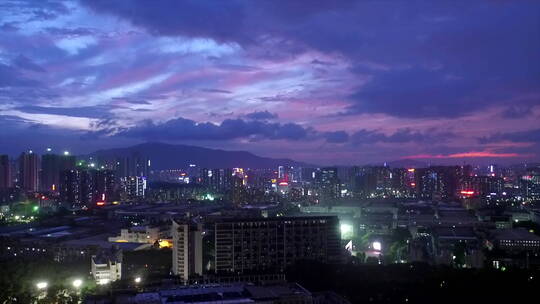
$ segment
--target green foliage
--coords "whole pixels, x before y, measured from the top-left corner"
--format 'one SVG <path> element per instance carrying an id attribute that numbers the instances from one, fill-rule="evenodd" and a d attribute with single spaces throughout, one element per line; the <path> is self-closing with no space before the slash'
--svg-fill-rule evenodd
<path id="1" fill-rule="evenodd" d="M 14 259 L 12 260 L 4 261 L 0 263 L 1 270 L 0 273 L 0 303 L 32 303 L 34 299 L 38 296 L 38 291 L 36 287 L 37 282 L 44 281 L 48 282 L 47 296 L 37 303 L 75 303 L 76 292 L 71 285 L 73 278 L 81 278 L 84 282 L 81 288 L 81 294 L 91 292 L 94 286 L 89 277 L 89 263 L 84 262 L 74 263 L 58 263 L 46 260 L 29 260 Z"/>

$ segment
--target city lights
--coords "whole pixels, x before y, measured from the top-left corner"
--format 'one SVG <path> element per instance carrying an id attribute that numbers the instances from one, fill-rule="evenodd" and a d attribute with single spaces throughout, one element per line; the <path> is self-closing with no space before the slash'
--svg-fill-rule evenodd
<path id="1" fill-rule="evenodd" d="M 172 248 L 172 243 L 168 240 L 160 239 L 158 242 L 160 248 Z"/>
<path id="2" fill-rule="evenodd" d="M 349 239 L 353 237 L 353 233 L 354 229 L 352 225 L 344 223 L 345 224 L 340 224 L 340 228 L 341 236 L 342 239 Z"/>
<path id="3" fill-rule="evenodd" d="M 512 1 L 182 1 L 0 0 L 0 264 L 0 304 L 78 303 L 406 303 L 473 302 L 491 304 L 538 298 L 540 269 L 540 0 Z"/>
<path id="4" fill-rule="evenodd" d="M 381 251 L 382 250 L 382 246 L 381 242 L 377 241 L 373 241 L 375 242 L 372 242 L 372 246 L 373 250 L 377 251 Z"/>
<path id="5" fill-rule="evenodd" d="M 461 194 L 465 196 L 471 196 L 475 194 L 475 192 L 471 190 L 464 190 L 460 191 Z"/>
<path id="6" fill-rule="evenodd" d="M 79 288 L 82 284 L 84 282 L 80 279 L 75 279 L 72 283 L 72 284 L 75 288 Z"/>

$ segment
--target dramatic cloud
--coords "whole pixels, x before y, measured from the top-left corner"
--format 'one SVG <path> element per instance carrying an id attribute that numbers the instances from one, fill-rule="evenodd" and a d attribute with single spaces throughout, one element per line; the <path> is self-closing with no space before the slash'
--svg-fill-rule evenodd
<path id="1" fill-rule="evenodd" d="M 0 64 L 0 88 L 11 87 L 32 87 L 37 86 L 40 84 L 38 81 L 30 79 L 26 77 L 15 68 L 11 66 Z"/>
<path id="2" fill-rule="evenodd" d="M 59 145 L 78 147 L 84 153 L 96 149 L 94 145 L 107 146 L 154 140 L 203 145 L 225 149 L 244 149 L 269 156 L 297 158 L 311 163 L 342 164 L 382 162 L 413 155 L 452 160 L 451 155 L 476 155 L 466 158 L 516 161 L 529 154 L 531 160 L 538 160 L 538 131 L 540 124 L 540 4 L 536 1 L 257 1 L 243 0 L 215 1 L 135 0 L 129 1 L 83 0 L 78 1 L 50 0 L 37 1 L 7 0 L 0 3 L 0 112 L 4 128 L 2 142 L 14 147 L 25 147 L 33 143 L 46 144 L 48 131 Z"/>
<path id="3" fill-rule="evenodd" d="M 367 130 L 360 130 L 351 135 L 351 140 L 357 144 L 366 144 L 379 142 L 388 143 L 400 143 L 413 142 L 420 143 L 424 142 L 435 143 L 447 141 L 455 136 L 455 134 L 448 132 L 438 132 L 434 130 L 430 130 L 424 133 L 407 129 L 400 129 L 389 135 L 375 131 Z"/>
<path id="4" fill-rule="evenodd" d="M 36 72 L 45 72 L 45 71 L 42 67 L 38 65 L 28 58 L 22 55 L 19 55 L 14 61 L 15 65 L 23 69 L 30 70 Z"/>
<path id="5" fill-rule="evenodd" d="M 110 107 L 101 106 L 85 107 L 53 107 L 31 106 L 21 106 L 14 109 L 25 113 L 44 114 L 48 114 L 68 116 L 76 117 L 99 118 L 103 118 L 110 115 L 108 112 L 110 109 Z"/>
<path id="6" fill-rule="evenodd" d="M 522 155 L 515 153 L 501 153 L 482 151 L 477 152 L 469 152 L 450 154 L 445 155 L 439 154 L 435 155 L 431 154 L 424 154 L 414 155 L 403 157 L 405 159 L 431 159 L 466 158 L 507 158 L 526 157 L 531 155 Z"/>
<path id="7" fill-rule="evenodd" d="M 344 131 L 334 131 L 332 132 L 327 132 L 323 134 L 323 136 L 326 140 L 327 142 L 332 143 L 343 143 L 348 141 L 350 136 L 349 135 L 349 134 Z"/>
<path id="8" fill-rule="evenodd" d="M 437 71 L 422 69 L 406 69 L 390 73 L 384 73 L 377 76 L 352 97 L 359 102 L 349 108 L 349 113 L 384 113 L 402 117 L 420 118 L 429 117 L 457 117 L 465 115 L 489 105 L 491 101 L 484 98 L 475 98 L 477 88 L 474 84 Z"/>
<path id="9" fill-rule="evenodd" d="M 481 138 L 478 140 L 482 143 L 489 143 L 505 141 L 518 142 L 523 142 L 540 143 L 540 128 L 531 130 L 515 132 L 505 133 L 499 133 L 486 137 Z"/>
<path id="10" fill-rule="evenodd" d="M 140 138 L 148 140 L 228 140 L 240 138 L 264 139 L 279 140 L 277 139 L 296 140 L 306 139 L 312 131 L 294 123 L 281 124 L 277 123 L 270 123 L 259 121 L 245 121 L 241 119 L 229 119 L 225 120 L 220 124 L 208 123 L 198 123 L 192 120 L 181 118 L 177 118 L 157 125 L 149 120 L 140 125 L 129 129 L 120 131 L 115 135 L 122 136 Z"/>
<path id="11" fill-rule="evenodd" d="M 251 113 L 245 114 L 246 118 L 256 120 L 267 120 L 274 119 L 278 118 L 278 115 L 274 113 L 271 113 L 265 110 L 266 111 L 256 111 Z"/>

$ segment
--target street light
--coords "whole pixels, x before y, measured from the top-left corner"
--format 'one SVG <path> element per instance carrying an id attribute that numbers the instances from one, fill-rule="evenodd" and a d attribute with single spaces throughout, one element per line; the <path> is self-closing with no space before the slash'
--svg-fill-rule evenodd
<path id="1" fill-rule="evenodd" d="M 141 282 L 141 277 L 136 277 L 134 280 L 136 284 L 137 282 L 137 284 Z"/>
<path id="2" fill-rule="evenodd" d="M 40 290 L 47 288 L 48 284 L 49 283 L 42 281 L 44 282 L 38 282 L 36 285 L 36 287 Z"/>
<path id="3" fill-rule="evenodd" d="M 83 283 L 81 279 L 75 279 L 72 284 L 74 284 L 72 285 L 76 288 L 79 288 L 82 284 Z"/>

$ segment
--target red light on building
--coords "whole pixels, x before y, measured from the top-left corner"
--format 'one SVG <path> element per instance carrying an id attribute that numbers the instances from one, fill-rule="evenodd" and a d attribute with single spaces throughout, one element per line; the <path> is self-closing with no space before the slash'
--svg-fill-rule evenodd
<path id="1" fill-rule="evenodd" d="M 281 182 L 280 181 L 279 186 L 288 186 L 288 182 Z"/>
<path id="2" fill-rule="evenodd" d="M 103 201 L 99 201 L 95 204 L 98 206 L 104 206 L 105 204 L 105 202 Z"/>
<path id="3" fill-rule="evenodd" d="M 412 186 L 410 187 L 415 187 L 416 186 L 416 182 L 415 184 L 414 182 L 410 184 Z"/>
<path id="4" fill-rule="evenodd" d="M 474 191 L 470 190 L 464 190 L 460 191 L 461 194 L 465 196 L 469 196 L 474 195 Z"/>
<path id="5" fill-rule="evenodd" d="M 410 172 L 415 172 L 415 169 L 413 168 L 411 168 L 406 171 Z"/>

